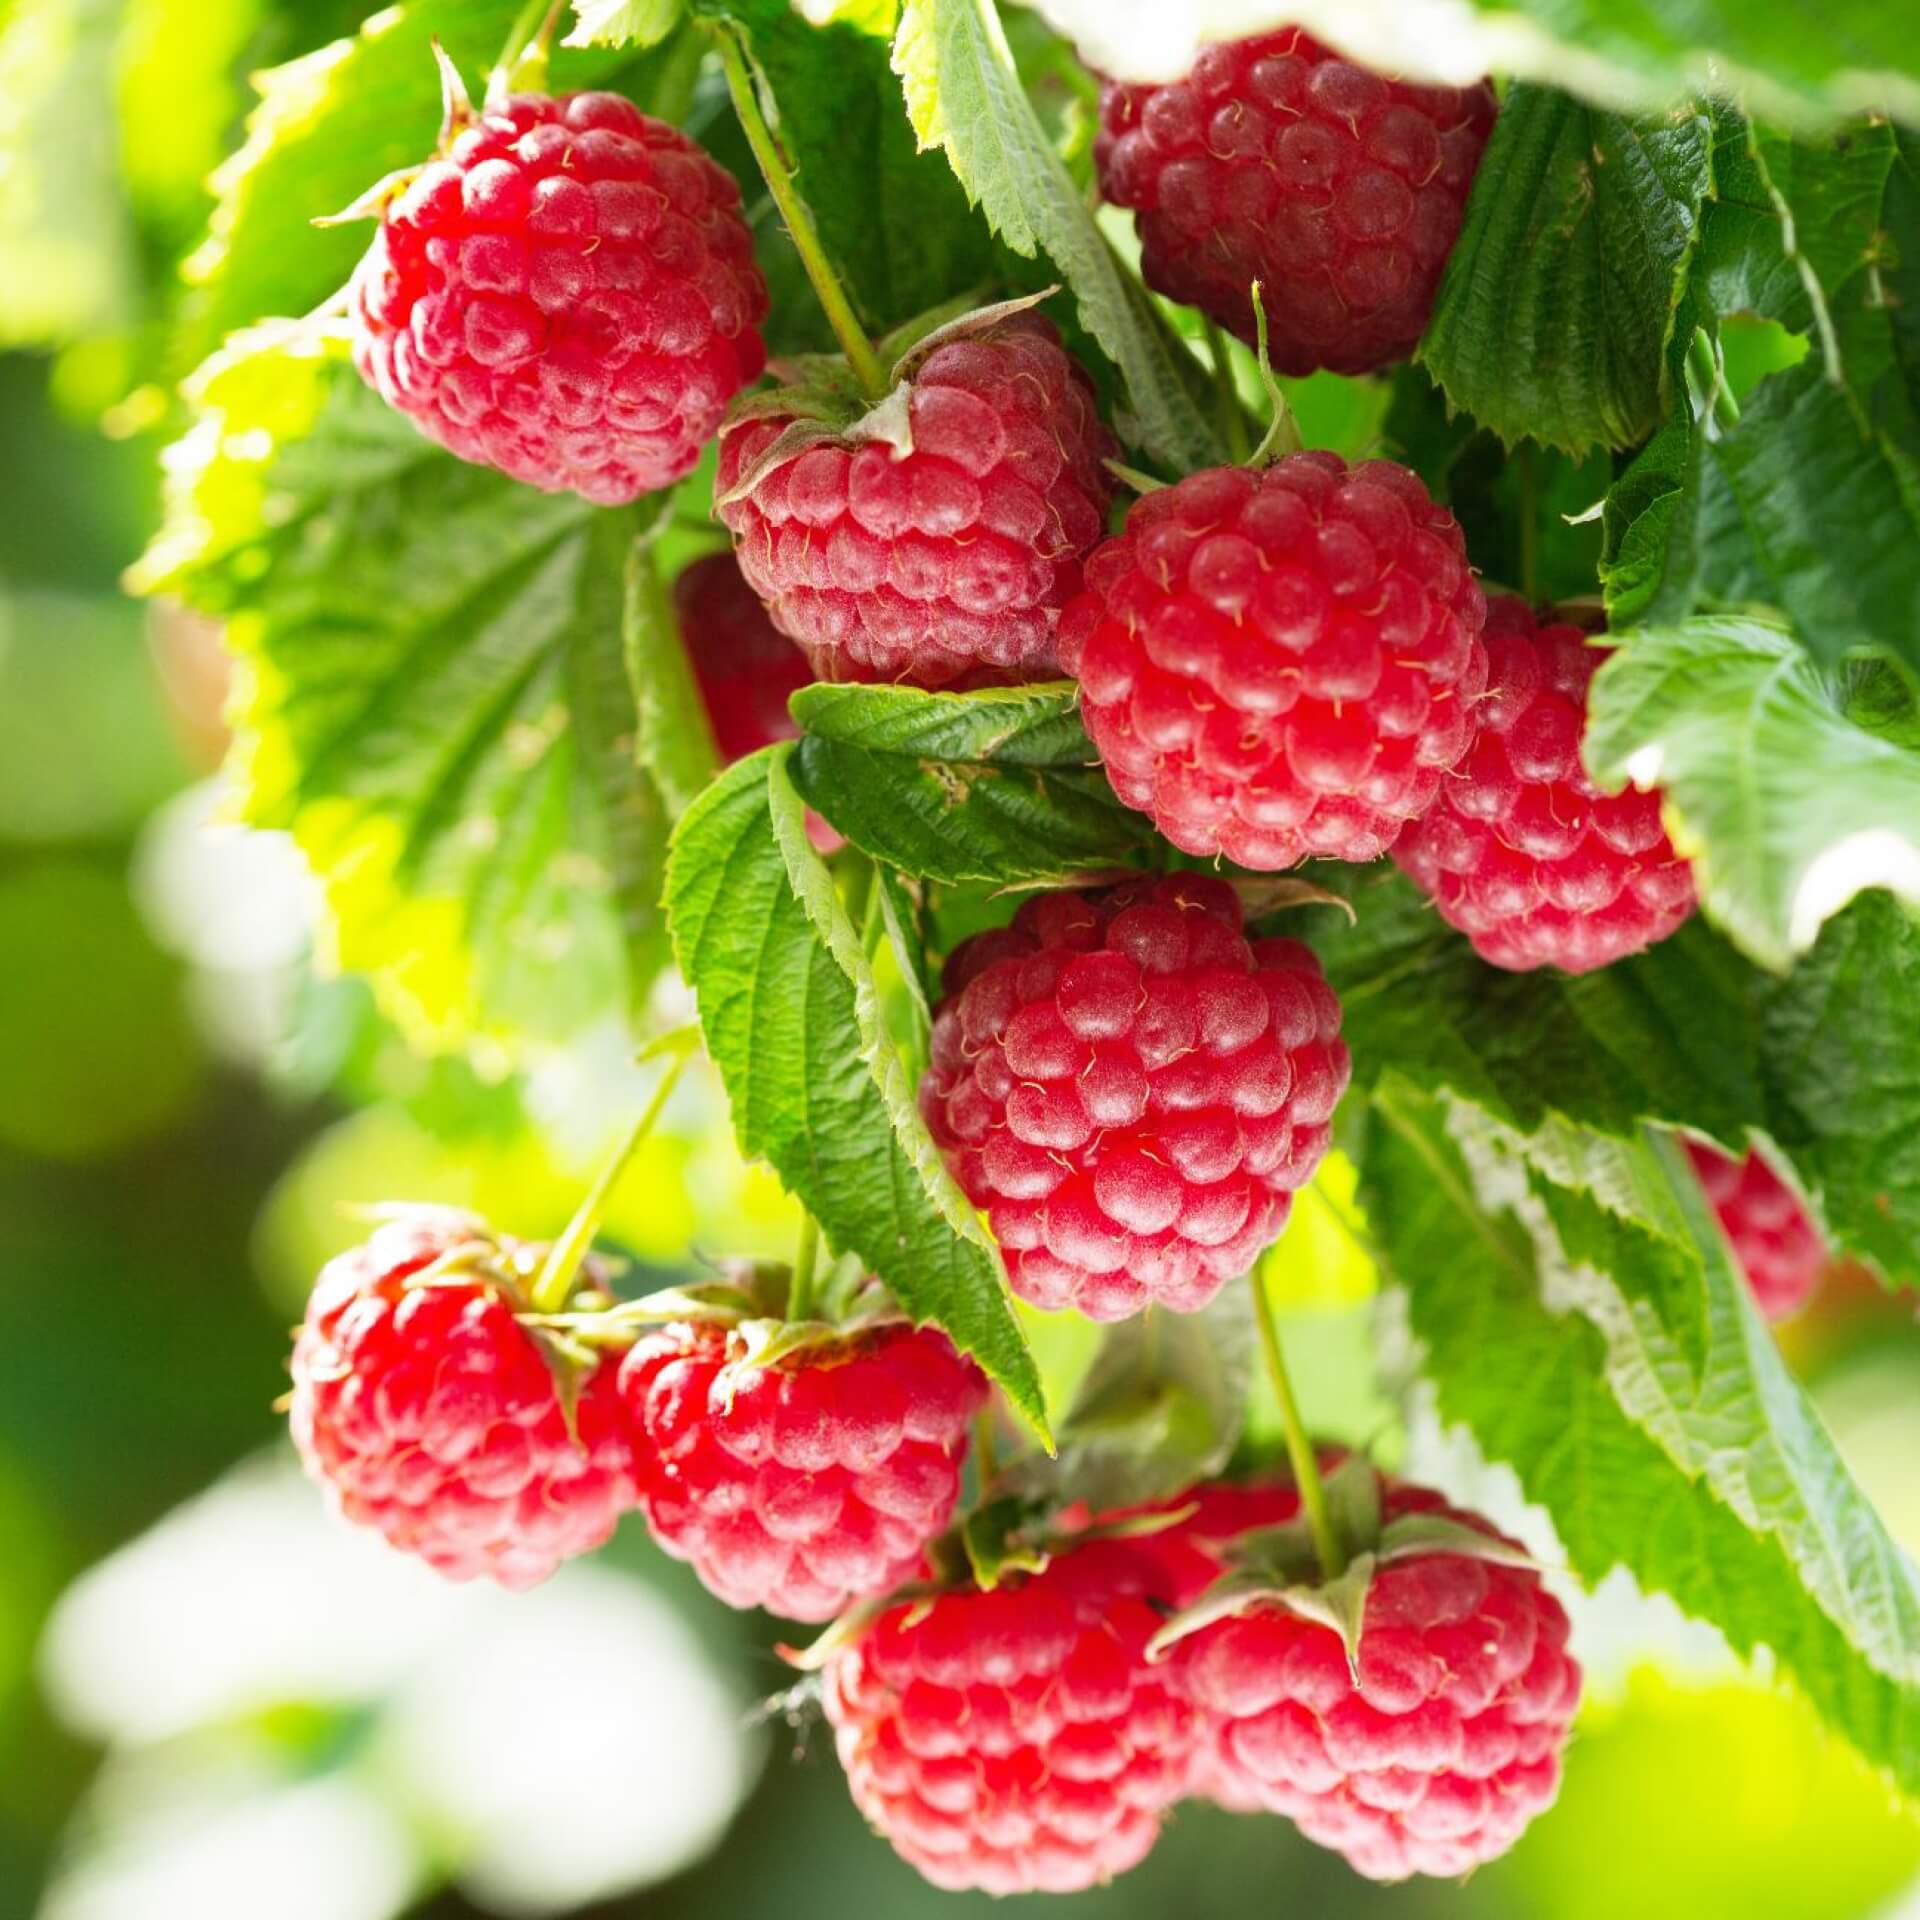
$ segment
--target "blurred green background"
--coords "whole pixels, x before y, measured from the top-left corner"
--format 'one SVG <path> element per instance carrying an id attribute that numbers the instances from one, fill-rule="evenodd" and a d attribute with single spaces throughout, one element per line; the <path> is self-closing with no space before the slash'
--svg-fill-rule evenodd
<path id="1" fill-rule="evenodd" d="M 465 1202 L 527 1235 L 556 1230 L 634 1099 L 618 1037 L 537 1060 L 508 1080 L 410 1057 L 355 985 L 311 967 L 311 897 L 294 855 L 221 824 L 218 634 L 118 591 L 157 514 L 157 453 L 173 423 L 174 323 L 194 296 L 177 271 L 205 230 L 208 173 L 240 138 L 247 72 L 321 45 L 359 19 L 348 0 L 0 0 L 0 1477 L 0 1914 L 56 1920 L 389 1920 L 390 1915 L 917 1916 L 985 1909 L 922 1887 L 853 1815 L 818 1719 L 753 1710 L 786 1684 L 774 1622 L 730 1617 L 630 1527 L 605 1556 L 521 1600 L 451 1589 L 333 1525 L 292 1469 L 272 1403 L 284 1384 L 285 1335 L 317 1264 L 358 1232 L 351 1206 L 398 1197 Z M 1710 1636 L 1623 1592 L 1579 1609 L 1593 1686 L 1558 1811 L 1467 1887 L 1371 1888 L 1273 1822 L 1186 1809 L 1141 1872 L 1078 1903 L 1085 1915 L 1513 1916 L 1736 1915 L 1755 1920 L 1920 1912 L 1920 1826 L 1797 1704 L 1736 1671 Z M 1920 1480 L 1911 1467 L 1920 1333 L 1867 1284 L 1839 1275 L 1787 1339 L 1861 1473 L 1909 1544 L 1920 1539 Z M 671 1273 L 709 1250 L 784 1250 L 792 1227 L 778 1188 L 733 1153 L 715 1087 L 690 1079 L 610 1224 L 644 1267 Z M 1369 1361 L 1369 1280 L 1325 1205 L 1304 1204 L 1272 1267 L 1314 1411 L 1349 1436 L 1435 1448 L 1378 1396 Z M 1057 1379 L 1085 1357 L 1071 1331 L 1041 1329 Z"/>

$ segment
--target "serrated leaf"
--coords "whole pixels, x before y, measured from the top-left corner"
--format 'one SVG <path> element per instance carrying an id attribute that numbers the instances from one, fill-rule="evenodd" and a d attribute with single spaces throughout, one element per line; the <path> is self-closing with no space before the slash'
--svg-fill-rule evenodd
<path id="1" fill-rule="evenodd" d="M 647 48 L 664 39 L 677 25 L 685 9 L 685 0 L 573 0 L 574 25 L 561 44 L 571 48 L 634 45 Z"/>
<path id="2" fill-rule="evenodd" d="M 1502 104 L 1419 356 L 1453 403 L 1511 443 L 1527 437 L 1577 455 L 1594 446 L 1626 447 L 1643 438 L 1660 420 L 1667 395 L 1666 349 L 1698 236 L 1701 204 L 1711 185 L 1712 125 L 1704 109 L 1684 108 L 1662 122 L 1627 120 L 1546 88 L 1519 85 Z"/>
<path id="3" fill-rule="evenodd" d="M 167 521 L 132 579 L 224 619 L 240 665 L 232 714 L 240 808 L 250 823 L 289 830 L 326 888 L 335 960 L 370 975 L 386 1009 L 428 1046 L 562 1039 L 633 1008 L 665 955 L 656 901 L 666 831 L 656 794 L 632 762 L 632 710 L 620 650 L 621 573 L 635 517 L 597 511 L 570 496 L 542 496 L 439 451 L 362 385 L 335 344 L 287 331 L 242 339 L 208 366 L 193 389 L 200 422 L 172 454 Z"/>
<path id="4" fill-rule="evenodd" d="M 1594 683 L 1584 755 L 1597 780 L 1618 786 L 1629 778 L 1664 789 L 1678 845 L 1694 862 L 1704 910 L 1757 963 L 1782 972 L 1813 943 L 1821 925 L 1867 887 L 1887 887 L 1920 905 L 1920 754 L 1871 735 L 1845 717 L 1833 689 L 1789 632 L 1753 618 L 1702 616 L 1676 626 L 1639 628 L 1604 664 Z"/>
<path id="5" fill-rule="evenodd" d="M 1910 1792 L 1920 1790 L 1920 1593 L 1912 1570 L 1843 1466 L 1736 1276 L 1683 1166 L 1643 1168 L 1649 1181 L 1665 1181 L 1686 1245 L 1502 1160 L 1483 1128 L 1456 1119 L 1475 1151 L 1465 1158 L 1438 1105 L 1401 1090 L 1393 1093 L 1368 1155 L 1366 1189 L 1442 1421 L 1467 1428 L 1486 1457 L 1512 1466 L 1527 1497 L 1549 1515 L 1576 1572 L 1592 1585 L 1617 1566 L 1719 1628 L 1743 1655 L 1769 1648 L 1830 1725 Z M 1692 1351 L 1670 1316 L 1682 1306 L 1643 1284 L 1645 1256 L 1689 1262 L 1704 1334 Z"/>
<path id="6" fill-rule="evenodd" d="M 994 232 L 1016 253 L 1031 258 L 1043 250 L 1060 271 L 1078 304 L 1081 321 L 1120 371 L 1127 387 L 1132 432 L 1127 437 L 1182 474 L 1226 457 L 1205 415 L 1192 399 L 1142 286 L 1123 273 L 1020 83 L 992 0 L 904 0 L 892 64 L 904 85 L 908 113 L 922 148 L 942 148 L 970 201 L 982 208 Z"/>
<path id="7" fill-rule="evenodd" d="M 886 1283 L 916 1322 L 938 1324 L 996 1380 L 1035 1429 L 1045 1433 L 1045 1411 L 1033 1363 L 1009 1307 L 998 1257 L 928 1138 L 882 1026 L 859 939 L 839 907 L 830 878 L 806 839 L 803 809 L 784 779 L 785 751 L 770 748 L 732 766 L 684 816 L 674 834 L 666 897 L 676 954 L 697 999 L 707 1043 L 731 1098 L 735 1130 L 747 1155 L 766 1159 L 814 1215 L 835 1250 L 857 1254 Z"/>
<path id="8" fill-rule="evenodd" d="M 1077 716 L 1074 688 L 1064 683 L 948 695 L 895 686 L 814 685 L 795 695 L 791 711 L 806 731 L 794 757 L 794 778 L 803 796 L 857 847 L 889 865 L 924 878 L 954 883 L 1051 877 L 1118 864 L 1137 854 L 1150 829 L 1115 799 Z"/>

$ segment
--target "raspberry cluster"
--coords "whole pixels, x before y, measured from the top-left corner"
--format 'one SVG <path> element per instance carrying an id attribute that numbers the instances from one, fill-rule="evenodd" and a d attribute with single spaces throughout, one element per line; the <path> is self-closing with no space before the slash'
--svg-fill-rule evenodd
<path id="1" fill-rule="evenodd" d="M 1822 1235 L 1798 1197 L 1756 1148 L 1738 1160 L 1701 1141 L 1687 1140 L 1689 1156 L 1762 1312 L 1770 1319 L 1784 1319 L 1804 1306 L 1818 1285 L 1828 1260 Z"/>
<path id="2" fill-rule="evenodd" d="M 1398 83 L 1341 59 L 1294 27 L 1276 33 L 1207 47 L 1186 79 L 1168 85 L 1104 87 L 1094 155 L 1104 198 L 1136 212 L 1146 283 L 1171 298 L 1194 305 L 1251 344 L 1256 339 L 1249 284 L 1262 283 L 1273 364 L 1285 374 L 1368 372 L 1408 356 L 1424 331 L 1497 108 L 1492 87 L 1438 88 Z"/>
<path id="3" fill-rule="evenodd" d="M 1431 804 L 1445 774 L 1472 743 L 1475 706 L 1485 685 L 1484 598 L 1468 567 L 1460 526 L 1409 470 L 1382 460 L 1349 467 L 1332 453 L 1298 453 L 1259 473 L 1237 468 L 1206 470 L 1138 501 L 1123 531 L 1088 558 L 1085 589 L 1061 621 L 1060 662 L 1080 683 L 1083 716 L 1116 793 L 1184 851 L 1266 870 L 1289 867 L 1308 855 L 1370 861 Z"/>
<path id="4" fill-rule="evenodd" d="M 349 289 L 355 365 L 384 398 L 450 451 L 547 491 L 570 490 L 599 505 L 616 505 L 669 485 L 691 469 L 733 396 L 763 370 L 766 297 L 734 179 L 687 136 L 610 92 L 551 97 L 523 93 L 464 121 L 448 147 L 383 208 L 378 232 Z"/>
<path id="5" fill-rule="evenodd" d="M 1581 762 L 1590 682 L 1607 653 L 1566 620 L 1542 623 L 1525 601 L 1504 596 L 1490 603 L 1487 619 L 1488 688 L 1478 711 L 1478 737 L 1428 813 L 1408 828 L 1394 848 L 1395 859 L 1490 964 L 1519 971 L 1552 965 L 1571 973 L 1587 972 L 1644 949 L 1675 932 L 1695 908 L 1694 876 L 1665 833 L 1659 792 L 1602 793 Z"/>
<path id="6" fill-rule="evenodd" d="M 905 378 L 908 451 L 893 437 L 853 430 L 769 463 L 769 455 L 796 418 L 769 401 L 728 424 L 721 434 L 716 511 L 735 536 L 741 568 L 778 627 L 804 648 L 820 680 L 901 681 L 933 689 L 1042 678 L 1054 669 L 1058 613 L 1079 587 L 1081 558 L 1104 533 L 1113 484 L 1102 463 L 1120 449 L 1098 417 L 1091 385 L 1045 318 L 1028 310 L 934 345 Z"/>
<path id="7" fill-rule="evenodd" d="M 619 1388 L 635 1433 L 640 1502 L 654 1538 L 668 1553 L 692 1563 L 708 1588 L 734 1607 L 763 1607 L 797 1621 L 829 1620 L 852 1600 L 896 1587 L 917 1573 L 926 1544 L 946 1526 L 958 1496 L 971 1419 L 985 1401 L 985 1379 L 940 1333 L 890 1325 L 761 1367 L 738 1352 L 738 1337 L 713 1322 L 669 1324 L 637 1342 L 620 1365 Z"/>
<path id="8" fill-rule="evenodd" d="M 457 1580 L 484 1576 L 512 1589 L 533 1586 L 568 1558 L 602 1545 L 634 1498 L 633 1451 L 608 1366 L 593 1368 L 567 1404 L 553 1360 L 517 1320 L 515 1279 L 528 1271 L 520 1248 L 495 1239 L 467 1215 L 422 1207 L 382 1225 L 367 1242 L 330 1262 L 315 1286 L 292 1356 L 291 1430 L 302 1457 L 346 1519 L 378 1529 L 390 1542 Z"/>
<path id="9" fill-rule="evenodd" d="M 1105 892 L 1041 894 L 1023 903 L 1010 927 L 967 940 L 950 957 L 920 1100 L 931 1131 L 967 1195 L 987 1212 L 1019 1296 L 1044 1309 L 1072 1306 L 1097 1321 L 1123 1318 L 1155 1302 L 1182 1311 L 1200 1308 L 1280 1234 L 1293 1192 L 1310 1178 L 1329 1145 L 1329 1120 L 1352 1072 L 1337 1001 L 1308 949 L 1288 940 L 1247 941 L 1239 898 L 1223 880 L 1191 874 L 1129 883 Z"/>

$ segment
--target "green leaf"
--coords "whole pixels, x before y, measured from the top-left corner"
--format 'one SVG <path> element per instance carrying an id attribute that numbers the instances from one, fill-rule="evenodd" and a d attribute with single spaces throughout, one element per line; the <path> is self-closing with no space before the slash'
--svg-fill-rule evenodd
<path id="1" fill-rule="evenodd" d="M 623 614 L 624 660 L 636 707 L 635 755 L 639 764 L 654 780 L 670 812 L 677 817 L 702 791 L 718 770 L 719 756 L 709 716 L 691 669 L 672 601 L 664 583 L 654 548 L 663 515 L 670 511 L 673 496 L 670 492 L 641 503 L 642 514 L 651 514 L 652 524 L 632 543 L 627 560 Z"/>
<path id="2" fill-rule="evenodd" d="M 818 684 L 795 695 L 791 710 L 806 731 L 794 758 L 794 778 L 803 796 L 855 845 L 882 862 L 919 877 L 952 883 L 1053 877 L 1122 863 L 1137 854 L 1148 831 L 1143 821 L 1115 800 L 1077 717 L 1074 689 L 1066 684 L 993 689 L 969 694 L 928 693 L 904 687 Z"/>
<path id="3" fill-rule="evenodd" d="M 339 348 L 304 331 L 262 330 L 212 360 L 191 388 L 199 423 L 173 453 L 167 519 L 132 583 L 222 617 L 238 660 L 233 767 L 246 820 L 290 831 L 326 888 L 334 960 L 371 976 L 383 1004 L 423 1045 L 561 1040 L 635 1007 L 665 955 L 656 901 L 666 830 L 656 793 L 632 762 L 632 709 L 620 648 L 622 569 L 636 517 L 534 492 L 436 449 L 359 382 Z"/>
<path id="4" fill-rule="evenodd" d="M 1920 754 L 1871 735 L 1845 717 L 1832 688 L 1789 633 L 1753 618 L 1701 616 L 1678 626 L 1637 629 L 1595 679 L 1584 753 L 1596 780 L 1621 785 L 1629 776 L 1664 789 L 1678 845 L 1694 862 L 1704 910 L 1757 963 L 1781 971 L 1812 945 L 1821 925 L 1865 888 L 1885 886 L 1920 904 Z"/>
<path id="5" fill-rule="evenodd" d="M 904 84 L 909 117 L 923 147 L 942 147 L 970 201 L 982 208 L 993 230 L 1014 252 L 1030 258 L 1044 250 L 1075 296 L 1083 323 L 1126 381 L 1131 419 L 1126 437 L 1181 474 L 1226 457 L 1206 418 L 1190 396 L 1145 291 L 1118 263 L 1022 87 L 992 0 L 904 0 L 892 63 Z"/>
<path id="6" fill-rule="evenodd" d="M 1662 123 L 1627 120 L 1546 88 L 1520 85 L 1506 96 L 1419 355 L 1449 399 L 1510 443 L 1528 437 L 1577 455 L 1596 445 L 1623 447 L 1640 440 L 1659 422 L 1668 396 L 1666 350 L 1699 230 L 1701 204 L 1711 185 L 1711 122 L 1703 109 L 1689 108 Z"/>
<path id="7" fill-rule="evenodd" d="M 1487 1458 L 1511 1465 L 1527 1498 L 1548 1512 L 1576 1573 L 1591 1586 L 1617 1567 L 1719 1628 L 1744 1656 L 1767 1647 L 1832 1727 L 1910 1793 L 1920 1789 L 1920 1597 L 1913 1570 L 1851 1479 L 1746 1294 L 1684 1163 L 1642 1141 L 1620 1152 L 1629 1177 L 1613 1188 L 1648 1198 L 1658 1218 L 1640 1218 L 1523 1166 L 1483 1126 L 1399 1089 L 1386 1100 L 1368 1157 L 1366 1194 L 1443 1422 L 1467 1428 Z"/>
<path id="8" fill-rule="evenodd" d="M 676 957 L 696 996 L 707 1043 L 731 1098 L 735 1130 L 747 1155 L 766 1159 L 814 1215 L 834 1250 L 859 1256 L 918 1322 L 938 1324 L 1002 1386 L 1012 1403 L 1044 1435 L 1045 1412 L 1036 1371 L 1008 1303 L 1000 1261 L 981 1224 L 949 1177 L 914 1108 L 911 1088 L 885 1033 L 860 941 L 806 837 L 802 805 L 786 779 L 787 748 L 772 748 L 734 764 L 687 812 L 675 832 L 666 885 Z"/>
<path id="9" fill-rule="evenodd" d="M 574 26 L 561 43 L 568 47 L 636 45 L 647 48 L 663 40 L 677 25 L 685 9 L 685 0 L 573 0 Z"/>

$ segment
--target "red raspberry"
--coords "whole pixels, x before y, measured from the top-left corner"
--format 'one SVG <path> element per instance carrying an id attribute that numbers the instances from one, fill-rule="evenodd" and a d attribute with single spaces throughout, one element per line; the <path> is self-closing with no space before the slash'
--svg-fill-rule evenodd
<path id="1" fill-rule="evenodd" d="M 580 1384 L 571 1430 L 550 1360 L 516 1317 L 514 1280 L 531 1272 L 532 1250 L 492 1238 L 476 1220 L 447 1210 L 420 1207 L 379 1227 L 368 1242 L 329 1262 L 315 1286 L 292 1356 L 291 1432 L 306 1464 L 347 1519 L 372 1526 L 452 1579 L 485 1576 L 516 1590 L 542 1581 L 564 1560 L 603 1544 L 634 1499 L 632 1457 L 610 1367 L 598 1367 Z M 424 1271 L 455 1248 L 477 1246 L 474 1264 L 430 1277 Z"/>
<path id="2" fill-rule="evenodd" d="M 921 1103 L 934 1138 L 970 1199 L 983 1208 L 1007 1256 L 1013 1291 L 1040 1308 L 1076 1307 L 1094 1320 L 1120 1320 L 1155 1302 L 1184 1312 L 1202 1307 L 1281 1233 L 1293 1191 L 1309 1180 L 1328 1147 L 1330 1117 L 1351 1076 L 1338 1003 L 1310 951 L 1288 940 L 1245 941 L 1240 901 L 1224 880 L 1186 874 L 1130 883 L 1103 893 L 1038 895 L 1022 904 L 1010 928 L 977 936 L 957 948 L 946 969 L 947 998 L 937 1010 Z"/>
<path id="3" fill-rule="evenodd" d="M 794 417 L 760 410 L 728 424 L 721 436 L 716 511 L 736 537 L 742 569 L 779 627 L 806 650 L 818 678 L 841 681 L 899 681 L 936 689 L 1042 678 L 1052 672 L 1058 611 L 1079 588 L 1081 559 L 1102 535 L 1114 486 L 1102 463 L 1120 450 L 1097 416 L 1092 387 L 1044 316 L 1025 311 L 936 345 L 907 376 L 910 453 L 884 439 L 847 437 L 816 443 L 768 469 L 755 469 Z"/>
<path id="4" fill-rule="evenodd" d="M 1805 1305 L 1822 1277 L 1828 1253 L 1819 1231 L 1797 1196 L 1755 1149 L 1739 1161 L 1704 1143 L 1687 1140 L 1687 1151 L 1763 1314 L 1770 1320 L 1784 1319 Z"/>
<path id="5" fill-rule="evenodd" d="M 1143 810 L 1178 848 L 1268 871 L 1314 854 L 1362 862 L 1384 853 L 1403 824 L 1429 806 L 1444 774 L 1472 742 L 1472 706 L 1482 690 L 1484 597 L 1468 569 L 1460 527 L 1407 469 L 1379 460 L 1349 469 L 1335 454 L 1299 453 L 1264 471 L 1210 469 L 1140 499 L 1123 530 L 1087 560 L 1087 589 L 1062 617 L 1060 660 L 1080 680 L 1083 716 L 1120 800 Z"/>
<path id="6" fill-rule="evenodd" d="M 381 395 L 452 452 L 548 491 L 568 490 L 607 506 L 668 486 L 692 468 L 733 395 L 762 371 L 765 353 L 757 328 L 768 308 L 734 179 L 688 137 L 610 92 L 517 96 L 477 117 L 469 109 L 449 147 L 383 208 L 379 231 L 350 286 L 356 366 Z"/>
<path id="7" fill-rule="evenodd" d="M 1121 1542 L 1101 1540 L 1059 1555 L 1040 1573 L 984 1593 L 968 1589 L 900 1603 L 884 1613 L 827 1664 L 824 1701 L 854 1801 L 894 1848 L 936 1886 L 998 1893 L 1082 1891 L 1138 1864 L 1157 1838 L 1161 1812 L 1179 1798 L 1185 1783 L 1190 1715 L 1143 1656 L 1168 1601 L 1152 1561 Z"/>
<path id="8" fill-rule="evenodd" d="M 708 1588 L 735 1607 L 761 1606 L 791 1619 L 828 1620 L 854 1599 L 888 1591 L 918 1573 L 926 1543 L 945 1528 L 956 1502 L 971 1418 L 985 1402 L 985 1380 L 938 1332 L 895 1325 L 857 1335 L 828 1349 L 802 1349 L 766 1368 L 742 1358 L 721 1325 L 688 1321 L 657 1330 L 635 1345 L 620 1368 L 620 1389 L 634 1424 L 642 1506 L 655 1539 L 667 1553 L 691 1562 Z"/>
<path id="9" fill-rule="evenodd" d="M 1491 602 L 1487 622 L 1488 689 L 1479 711 L 1480 735 L 1429 813 L 1401 835 L 1393 856 L 1486 961 L 1506 969 L 1525 970 L 1553 964 L 1570 973 L 1586 972 L 1643 949 L 1675 932 L 1696 904 L 1692 873 L 1663 830 L 1658 792 L 1600 793 L 1579 758 L 1590 682 L 1608 650 L 1591 646 L 1583 630 L 1564 621 L 1541 626 L 1525 602 L 1507 596 Z"/>
<path id="10" fill-rule="evenodd" d="M 675 578 L 673 596 L 680 629 L 723 761 L 730 763 L 771 743 L 796 737 L 799 731 L 788 711 L 789 698 L 814 678 L 801 651 L 772 625 L 764 606 L 746 582 L 732 553 L 719 553 L 690 563 Z"/>
<path id="11" fill-rule="evenodd" d="M 1197 1738 L 1230 1804 L 1254 1803 L 1292 1817 L 1309 1838 L 1342 1852 L 1359 1873 L 1386 1881 L 1421 1873 L 1454 1877 L 1508 1850 L 1530 1819 L 1552 1802 L 1579 1692 L 1579 1669 L 1567 1651 L 1567 1614 L 1534 1572 L 1457 1553 L 1435 1552 L 1387 1562 L 1372 1573 L 1358 1645 L 1356 1682 L 1340 1637 L 1330 1628 L 1272 1602 L 1206 1627 L 1175 1643 L 1168 1662 L 1175 1684 L 1200 1714 Z M 1435 1513 L 1498 1538 L 1489 1526 L 1419 1487 L 1387 1486 L 1385 1514 Z"/>
<path id="12" fill-rule="evenodd" d="M 1284 374 L 1367 372 L 1407 357 L 1423 333 L 1498 106 L 1489 84 L 1457 89 L 1401 84 L 1340 59 L 1296 28 L 1206 48 L 1185 80 L 1164 86 L 1105 86 L 1095 156 L 1104 198 L 1137 212 L 1144 278 L 1157 292 L 1198 307 L 1251 344 L 1256 339 L 1249 284 L 1261 281 L 1273 363 Z"/>

